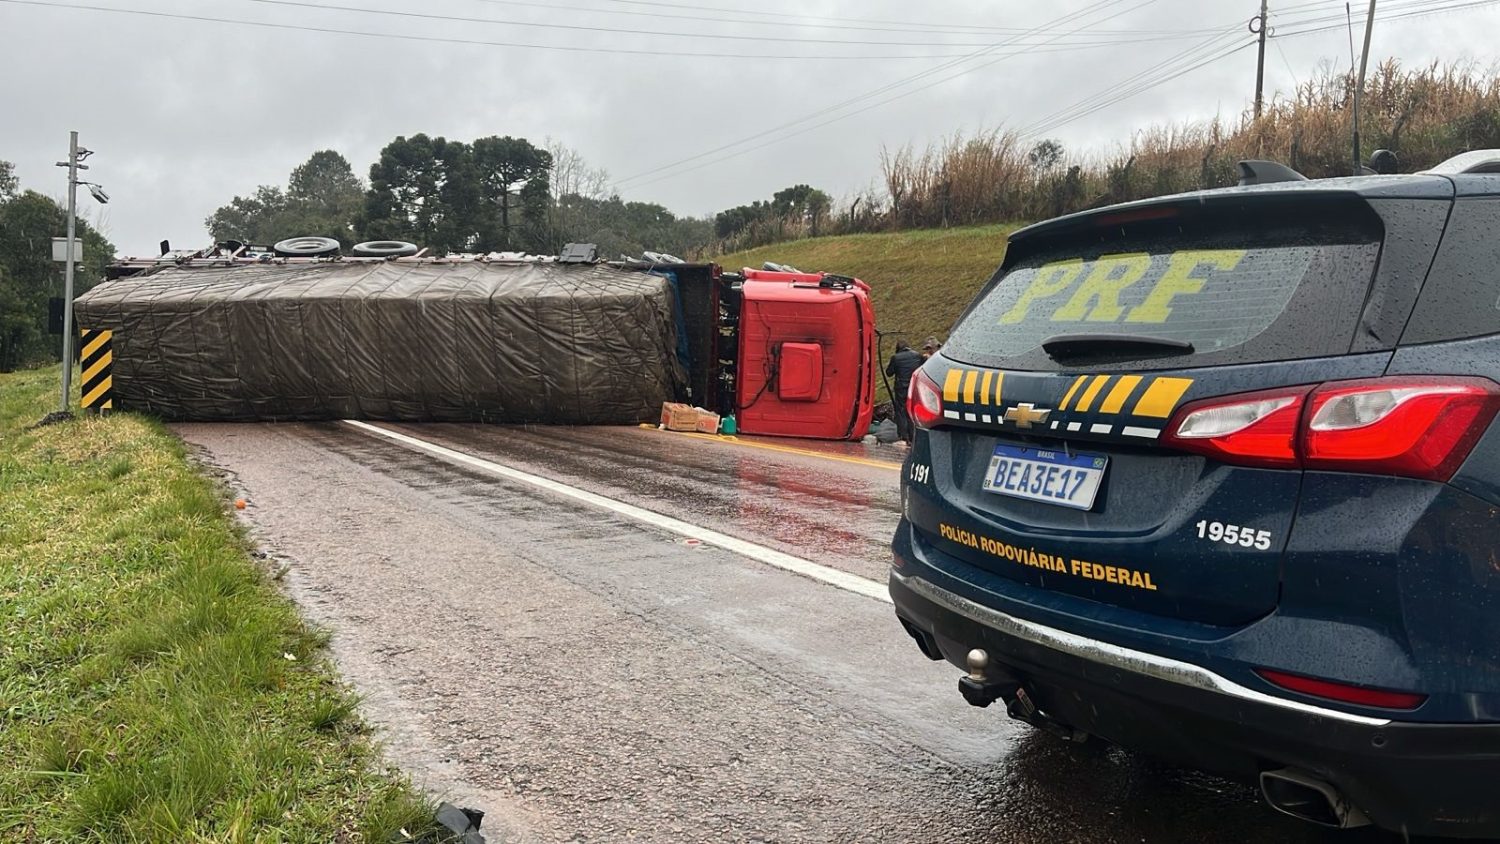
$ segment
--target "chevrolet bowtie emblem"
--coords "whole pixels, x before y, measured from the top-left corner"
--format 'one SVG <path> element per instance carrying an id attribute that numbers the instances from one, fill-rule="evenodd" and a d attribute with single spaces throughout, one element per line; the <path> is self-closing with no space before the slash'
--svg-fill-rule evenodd
<path id="1" fill-rule="evenodd" d="M 1004 421 L 1015 422 L 1021 429 L 1029 429 L 1034 424 L 1045 423 L 1051 411 L 1047 409 L 1038 410 L 1032 403 L 1021 403 L 1008 409 L 1003 416 Z"/>

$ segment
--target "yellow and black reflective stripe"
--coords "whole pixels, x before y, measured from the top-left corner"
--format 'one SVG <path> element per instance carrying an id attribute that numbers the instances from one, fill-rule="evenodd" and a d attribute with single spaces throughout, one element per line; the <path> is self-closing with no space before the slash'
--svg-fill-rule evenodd
<path id="1" fill-rule="evenodd" d="M 1141 376 L 1131 375 L 1120 376 L 1107 395 L 1098 411 L 1103 414 L 1114 414 L 1119 412 L 1139 383 L 1143 380 Z"/>
<path id="2" fill-rule="evenodd" d="M 955 368 L 945 372 L 942 390 L 944 404 L 962 403 L 971 405 L 992 406 L 1001 406 L 1005 373 L 992 370 L 970 370 Z"/>
<path id="3" fill-rule="evenodd" d="M 1151 382 L 1135 405 L 1132 413 L 1136 416 L 1166 419 L 1170 416 L 1182 397 L 1193 383 L 1193 379 L 1166 377 L 1158 377 Z"/>
<path id="4" fill-rule="evenodd" d="M 1189 378 L 1124 375 L 1117 376 L 1084 374 L 1075 377 L 1058 406 L 1059 412 L 1095 413 L 1101 415 L 1121 414 L 1129 404 L 1132 397 L 1139 393 L 1139 398 L 1130 411 L 1131 415 L 1158 418 L 1169 417 L 1194 380 Z"/>
<path id="5" fill-rule="evenodd" d="M 1077 393 L 1082 385 L 1091 377 L 1087 375 L 1081 375 L 1076 378 L 1071 386 L 1064 396 L 1059 406 L 1059 410 L 1065 411 L 1069 408 L 1069 404 Z"/>
<path id="6" fill-rule="evenodd" d="M 82 341 L 81 364 L 82 374 L 80 391 L 82 399 L 81 406 L 85 409 L 113 409 L 112 394 L 112 332 L 108 330 L 98 330 L 82 329 L 81 334 Z"/>
<path id="7" fill-rule="evenodd" d="M 1079 399 L 1074 409 L 1079 412 L 1087 412 L 1091 407 L 1094 400 L 1111 377 L 1107 375 L 1099 375 L 1094 377 Z"/>
<path id="8" fill-rule="evenodd" d="M 943 389 L 943 399 L 944 403 L 949 404 L 957 402 L 959 397 L 959 393 L 960 383 L 964 374 L 962 370 L 954 368 L 949 370 L 946 374 Z"/>
<path id="9" fill-rule="evenodd" d="M 1084 374 L 1075 376 L 1057 406 L 1050 424 L 1053 429 L 1081 430 L 1087 426 L 1092 433 L 1110 433 L 1109 416 L 1131 416 L 1149 419 L 1168 419 L 1194 382 L 1192 378 L 1127 374 Z M 974 422 L 1004 421 L 1004 415 L 984 413 L 987 408 L 1005 409 L 1003 397 L 1006 373 L 1002 371 L 954 367 L 944 372 L 942 391 L 946 417 Z M 1124 433 L 1141 436 L 1158 434 L 1160 429 L 1153 427 L 1131 427 L 1127 421 Z M 1024 377 L 1018 382 L 1023 389 L 1029 383 Z"/>

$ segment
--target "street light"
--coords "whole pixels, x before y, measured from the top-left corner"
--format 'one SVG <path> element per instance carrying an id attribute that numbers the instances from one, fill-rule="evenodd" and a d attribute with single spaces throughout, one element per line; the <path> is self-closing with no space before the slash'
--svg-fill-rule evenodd
<path id="1" fill-rule="evenodd" d="M 86 185 L 94 199 L 102 204 L 109 203 L 109 196 L 100 185 L 79 180 L 78 171 L 90 169 L 81 163 L 94 152 L 78 145 L 78 131 L 71 131 L 70 136 L 70 152 L 67 162 L 58 162 L 56 166 L 68 168 L 68 214 L 65 273 L 63 361 L 60 412 L 68 413 L 71 384 L 73 333 L 72 323 L 75 265 L 80 256 L 76 236 L 76 191 L 80 184 Z"/>

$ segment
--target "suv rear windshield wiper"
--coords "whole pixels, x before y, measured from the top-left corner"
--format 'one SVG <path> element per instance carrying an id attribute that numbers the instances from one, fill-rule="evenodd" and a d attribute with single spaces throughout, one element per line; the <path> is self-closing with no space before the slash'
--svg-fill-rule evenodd
<path id="1" fill-rule="evenodd" d="M 1195 347 L 1191 342 L 1147 335 L 1098 333 L 1081 333 L 1077 334 L 1059 334 L 1046 339 L 1041 345 L 1046 354 L 1054 359 L 1102 354 L 1139 352 L 1155 355 L 1182 355 L 1194 353 Z"/>

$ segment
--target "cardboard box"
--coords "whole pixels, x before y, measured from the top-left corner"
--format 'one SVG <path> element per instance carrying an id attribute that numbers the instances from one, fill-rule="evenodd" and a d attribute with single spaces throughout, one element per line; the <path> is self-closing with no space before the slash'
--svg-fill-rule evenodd
<path id="1" fill-rule="evenodd" d="M 697 409 L 696 431 L 701 433 L 714 434 L 718 434 L 720 423 L 720 415 L 705 410 Z"/>
<path id="2" fill-rule="evenodd" d="M 698 412 L 688 404 L 668 402 L 662 405 L 661 424 L 665 429 L 672 431 L 686 431 L 691 432 L 697 430 Z"/>

